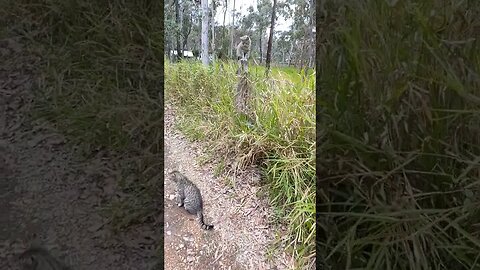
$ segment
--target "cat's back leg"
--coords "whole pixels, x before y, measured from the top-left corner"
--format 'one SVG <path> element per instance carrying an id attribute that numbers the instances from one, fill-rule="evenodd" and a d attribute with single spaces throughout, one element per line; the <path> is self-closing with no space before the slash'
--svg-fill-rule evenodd
<path id="1" fill-rule="evenodd" d="M 192 201 L 187 198 L 184 202 L 184 207 L 187 211 L 189 213 L 193 215 L 197 213 L 199 206 L 197 201 Z"/>
<path id="2" fill-rule="evenodd" d="M 185 193 L 181 190 L 177 190 L 177 199 L 176 197 L 178 207 L 180 207 L 184 206 L 185 197 Z"/>

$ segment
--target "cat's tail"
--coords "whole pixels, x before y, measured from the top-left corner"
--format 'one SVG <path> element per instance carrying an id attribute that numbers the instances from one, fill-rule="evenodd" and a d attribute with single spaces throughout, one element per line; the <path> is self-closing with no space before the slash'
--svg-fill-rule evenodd
<path id="1" fill-rule="evenodd" d="M 197 214 L 198 219 L 200 224 L 202 228 L 202 229 L 207 230 L 211 230 L 215 227 L 213 225 L 209 225 L 205 223 L 204 224 L 204 219 L 202 211 L 198 211 Z"/>
<path id="2" fill-rule="evenodd" d="M 66 270 L 70 270 L 71 268 L 50 254 L 48 250 L 38 244 L 33 244 L 29 249 L 18 255 L 18 259 L 23 266 L 27 269 L 39 269 L 53 269 Z"/>

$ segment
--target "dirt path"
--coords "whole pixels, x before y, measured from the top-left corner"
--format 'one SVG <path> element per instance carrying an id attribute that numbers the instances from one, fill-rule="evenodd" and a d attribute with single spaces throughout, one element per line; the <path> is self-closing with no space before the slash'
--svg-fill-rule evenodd
<path id="1" fill-rule="evenodd" d="M 290 269 L 291 262 L 283 251 L 275 253 L 271 261 L 267 259 L 269 245 L 273 239 L 275 228 L 267 222 L 269 215 L 272 211 L 264 200 L 258 199 L 255 195 L 259 187 L 248 183 L 256 182 L 251 180 L 259 177 L 253 172 L 248 172 L 236 179 L 237 184 L 235 189 L 224 184 L 221 177 L 214 177 L 213 173 L 215 164 L 198 165 L 197 160 L 201 155 L 202 147 L 198 144 L 188 142 L 175 128 L 175 118 L 174 111 L 171 107 L 167 106 L 165 114 L 165 191 L 164 195 L 165 207 L 165 269 Z M 206 222 L 215 226 L 214 231 L 205 231 L 200 228 L 194 216 L 187 214 L 184 209 L 178 207 L 175 202 L 174 184 L 166 176 L 166 172 L 177 169 L 198 186 L 204 199 L 205 216 Z"/>
<path id="2" fill-rule="evenodd" d="M 108 221 L 99 214 L 105 203 L 112 199 L 118 167 L 113 159 L 104 153 L 100 153 L 92 159 L 80 161 L 65 143 L 65 139 L 48 123 L 40 121 L 31 121 L 29 116 L 32 105 L 36 62 L 40 60 L 26 53 L 18 39 L 12 38 L 0 40 L 0 235 L 0 269 L 18 269 L 14 255 L 23 251 L 28 244 L 28 235 L 33 233 L 37 234 L 45 246 L 51 249 L 53 254 L 62 258 L 76 270 L 107 269 L 153 269 L 155 240 L 153 227 L 146 225 L 141 225 L 114 236 L 107 227 Z"/>

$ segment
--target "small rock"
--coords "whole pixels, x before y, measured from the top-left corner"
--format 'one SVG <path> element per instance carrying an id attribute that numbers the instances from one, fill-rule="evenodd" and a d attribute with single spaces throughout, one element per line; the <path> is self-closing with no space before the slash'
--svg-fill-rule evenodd
<path id="1" fill-rule="evenodd" d="M 175 198 L 175 196 L 176 195 L 173 194 L 169 195 L 169 199 L 172 200 L 176 199 Z"/>
<path id="2" fill-rule="evenodd" d="M 185 247 L 185 245 L 184 244 L 180 244 L 179 247 L 181 249 Z"/>
<path id="3" fill-rule="evenodd" d="M 193 238 L 189 237 L 185 237 L 184 235 L 183 240 L 189 242 L 193 241 Z"/>
<path id="4" fill-rule="evenodd" d="M 194 260 L 195 262 L 195 257 L 191 256 L 187 256 L 187 262 L 192 263 Z"/>
<path id="5" fill-rule="evenodd" d="M 166 231 L 166 234 L 170 236 L 172 234 L 171 231 Z"/>

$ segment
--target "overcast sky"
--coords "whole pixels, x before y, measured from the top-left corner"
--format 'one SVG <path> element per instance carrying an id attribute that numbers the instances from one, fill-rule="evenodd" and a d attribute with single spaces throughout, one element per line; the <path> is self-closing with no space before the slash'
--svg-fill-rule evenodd
<path id="1" fill-rule="evenodd" d="M 256 11 L 257 0 L 235 0 L 235 7 L 236 11 L 241 13 L 241 17 L 247 14 L 247 9 L 249 6 L 253 6 L 255 11 Z M 289 29 L 292 23 L 291 19 L 287 21 L 281 16 L 279 16 L 277 21 L 275 24 L 275 31 L 285 31 Z M 216 10 L 215 23 L 222 25 L 223 21 L 224 12 L 223 5 Z M 233 0 L 227 0 L 228 4 L 228 8 L 226 16 L 225 23 L 227 25 L 231 23 L 232 16 L 231 12 L 233 5 Z M 209 6 L 211 3 L 209 0 Z M 222 0 L 222 4 L 224 3 Z M 273 5 L 273 1 L 272 2 Z"/>

